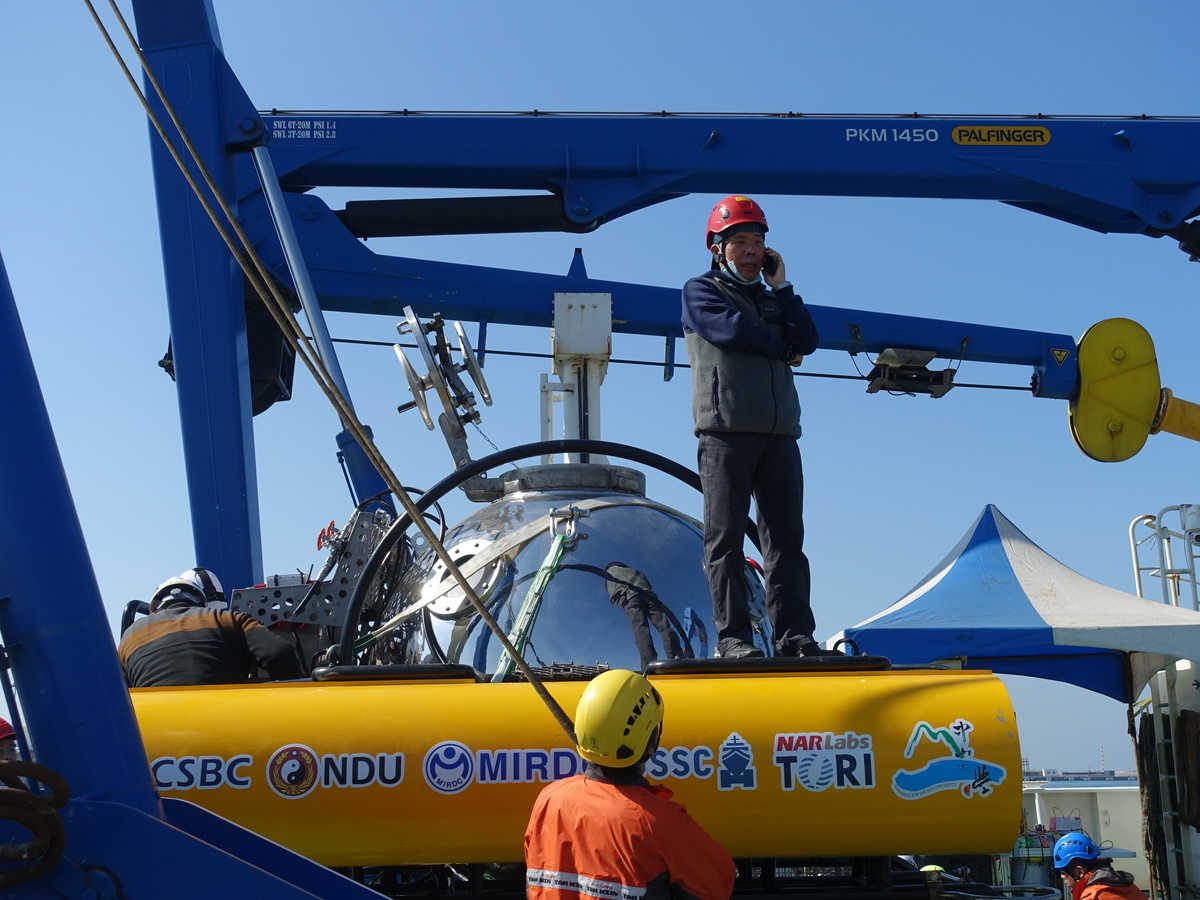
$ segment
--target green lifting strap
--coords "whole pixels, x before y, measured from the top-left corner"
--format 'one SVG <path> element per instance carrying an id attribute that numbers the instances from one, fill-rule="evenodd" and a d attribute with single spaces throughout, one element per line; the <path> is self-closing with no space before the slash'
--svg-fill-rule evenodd
<path id="1" fill-rule="evenodd" d="M 549 551 L 537 573 L 516 616 L 509 638 L 514 647 L 519 653 L 523 653 L 541 605 L 545 590 L 558 570 L 568 543 L 568 536 L 564 533 L 556 533 L 551 543 Z M 496 670 L 491 679 L 493 683 L 503 682 L 516 665 L 507 651 L 503 649 Z"/>

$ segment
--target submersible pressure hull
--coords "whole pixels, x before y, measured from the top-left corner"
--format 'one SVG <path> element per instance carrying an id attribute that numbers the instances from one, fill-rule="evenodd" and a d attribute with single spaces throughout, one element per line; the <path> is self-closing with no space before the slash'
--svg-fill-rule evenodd
<path id="1" fill-rule="evenodd" d="M 544 783 L 582 770 L 572 745 L 528 684 L 483 683 L 449 674 L 432 680 L 307 682 L 133 690 L 133 700 L 156 783 L 163 796 L 190 801 L 328 866 L 520 861 L 527 814 Z M 991 673 L 935 669 L 867 671 L 765 660 L 762 667 L 687 660 L 650 675 L 667 705 L 661 749 L 646 768 L 649 780 L 663 783 L 735 857 L 869 856 L 903 853 L 987 853 L 1010 849 L 1020 821 L 1020 755 L 1013 709 L 1003 684 Z M 547 688 L 564 709 L 573 712 L 584 682 L 548 683 Z"/>

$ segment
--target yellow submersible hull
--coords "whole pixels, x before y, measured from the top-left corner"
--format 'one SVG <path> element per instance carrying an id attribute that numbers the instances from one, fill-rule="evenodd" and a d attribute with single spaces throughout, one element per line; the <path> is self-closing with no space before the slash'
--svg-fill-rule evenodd
<path id="1" fill-rule="evenodd" d="M 478 683 L 464 667 L 417 667 L 425 677 L 410 680 L 376 669 L 369 678 L 340 675 L 325 681 L 133 690 L 133 700 L 156 783 L 163 796 L 190 801 L 328 866 L 520 861 L 528 812 L 545 783 L 581 772 L 581 759 L 529 684 Z M 649 675 L 664 697 L 666 712 L 661 748 L 645 769 L 649 780 L 663 783 L 735 857 L 874 856 L 905 853 L 987 853 L 1010 849 L 1019 828 L 1021 792 L 1020 752 L 1013 708 L 1001 681 L 989 672 L 928 669 L 867 671 L 764 659 L 740 666 L 711 661 L 687 661 L 654 667 Z M 585 682 L 547 683 L 547 688 L 564 709 L 573 711 Z"/>

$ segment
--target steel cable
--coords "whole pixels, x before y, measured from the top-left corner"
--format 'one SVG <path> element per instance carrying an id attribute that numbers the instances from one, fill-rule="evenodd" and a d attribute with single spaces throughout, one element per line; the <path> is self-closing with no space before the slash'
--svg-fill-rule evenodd
<path id="1" fill-rule="evenodd" d="M 223 223 L 197 182 L 134 78 L 90 0 L 83 0 L 153 125 L 193 192 L 249 281 L 318 385 L 338 411 L 344 425 L 350 431 L 430 546 L 462 589 L 466 597 L 514 660 L 568 737 L 574 742 L 573 722 L 517 652 L 421 515 L 347 401 L 333 383 L 321 361 L 310 357 L 311 346 L 247 236 L 193 144 L 114 0 L 109 2 L 146 76 L 225 218 Z M 240 246 L 230 234 L 225 222 L 236 233 Z"/>

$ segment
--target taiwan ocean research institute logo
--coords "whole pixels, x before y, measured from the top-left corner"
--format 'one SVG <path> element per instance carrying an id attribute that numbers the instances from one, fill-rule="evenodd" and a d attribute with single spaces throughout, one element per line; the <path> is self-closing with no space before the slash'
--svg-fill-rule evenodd
<path id="1" fill-rule="evenodd" d="M 295 744 L 277 749 L 268 760 L 266 770 L 268 783 L 274 792 L 280 796 L 290 799 L 297 799 L 308 795 L 317 784 L 319 773 L 318 758 L 314 751 L 305 745 Z"/>
<path id="2" fill-rule="evenodd" d="M 472 751 L 465 745 L 457 741 L 442 741 L 430 748 L 424 757 L 423 766 L 424 777 L 429 786 L 440 793 L 449 794 L 459 793 L 472 783 L 475 772 L 475 760 Z"/>
<path id="3" fill-rule="evenodd" d="M 904 757 L 910 760 L 922 739 L 945 746 L 950 755 L 937 757 L 915 770 L 899 770 L 892 777 L 892 790 L 903 799 L 917 799 L 947 790 L 957 790 L 965 797 L 986 797 L 991 794 L 994 787 L 1002 783 L 1007 773 L 1003 767 L 976 757 L 970 745 L 970 732 L 974 730 L 974 724 L 960 717 L 944 727 L 937 728 L 924 721 L 917 722 L 905 748 Z"/>

